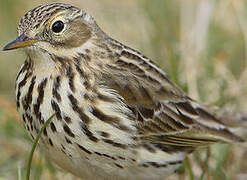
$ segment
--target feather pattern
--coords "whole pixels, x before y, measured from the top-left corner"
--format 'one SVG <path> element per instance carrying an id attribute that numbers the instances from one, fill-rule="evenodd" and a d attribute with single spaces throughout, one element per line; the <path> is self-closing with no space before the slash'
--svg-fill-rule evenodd
<path id="1" fill-rule="evenodd" d="M 140 53 L 119 43 L 114 40 L 110 40 L 114 46 L 108 46 L 108 49 L 112 48 L 114 52 L 117 45 L 119 56 L 111 61 L 106 65 L 99 82 L 115 90 L 120 96 L 124 98 L 125 102 L 135 114 L 137 121 L 136 126 L 138 130 L 137 138 L 145 142 L 151 142 L 179 146 L 189 146 L 193 147 L 202 146 L 217 142 L 242 142 L 243 139 L 233 134 L 223 123 L 195 101 L 190 98 L 178 88 L 158 66 Z"/>

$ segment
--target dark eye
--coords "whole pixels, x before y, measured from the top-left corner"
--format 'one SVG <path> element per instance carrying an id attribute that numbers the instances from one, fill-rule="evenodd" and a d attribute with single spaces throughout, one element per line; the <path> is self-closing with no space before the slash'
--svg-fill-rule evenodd
<path id="1" fill-rule="evenodd" d="M 56 33 L 58 33 L 62 31 L 64 27 L 64 23 L 63 22 L 59 20 L 59 21 L 54 22 L 54 24 L 52 26 L 52 31 Z"/>

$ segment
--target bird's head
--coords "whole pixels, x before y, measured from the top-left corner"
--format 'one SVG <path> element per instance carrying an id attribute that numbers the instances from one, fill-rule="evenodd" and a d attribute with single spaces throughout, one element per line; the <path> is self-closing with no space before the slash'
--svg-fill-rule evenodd
<path id="1" fill-rule="evenodd" d="M 6 45 L 3 50 L 10 50 L 20 48 L 24 48 L 28 54 L 34 51 L 41 51 L 46 52 L 52 54 L 74 54 L 67 51 L 82 47 L 94 35 L 98 28 L 93 18 L 82 10 L 70 5 L 58 3 L 54 3 L 56 4 L 43 5 L 35 8 L 26 13 L 20 21 L 17 31 L 18 31 L 18 35 L 17 39 Z"/>

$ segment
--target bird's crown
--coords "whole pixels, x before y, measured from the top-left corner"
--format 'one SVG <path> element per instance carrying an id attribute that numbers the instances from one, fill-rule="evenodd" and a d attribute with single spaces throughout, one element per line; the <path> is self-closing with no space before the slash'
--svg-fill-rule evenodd
<path id="1" fill-rule="evenodd" d="M 86 12 L 78 8 L 68 4 L 58 3 L 52 3 L 54 4 L 42 5 L 37 7 L 27 12 L 22 18 L 19 23 L 17 30 L 19 35 L 20 35 L 28 31 L 34 30 L 39 28 L 46 23 L 53 17 L 57 15 L 58 13 L 63 12 L 69 14 L 71 18 L 75 16 L 81 16 L 85 18 L 87 18 L 88 21 L 93 18 L 90 15 L 86 14 Z"/>
<path id="2" fill-rule="evenodd" d="M 41 49 L 47 51 L 47 52 L 54 51 L 60 48 L 65 49 L 69 49 L 79 47 L 81 46 L 91 38 L 94 33 L 99 31 L 99 28 L 91 15 L 80 9 L 71 5 L 59 3 L 53 3 L 55 4 L 42 5 L 35 8 L 29 11 L 24 15 L 20 21 L 17 29 L 18 33 L 17 39 L 5 46 L 3 50 L 9 50 L 18 48 L 31 47 L 36 47 L 36 49 Z"/>

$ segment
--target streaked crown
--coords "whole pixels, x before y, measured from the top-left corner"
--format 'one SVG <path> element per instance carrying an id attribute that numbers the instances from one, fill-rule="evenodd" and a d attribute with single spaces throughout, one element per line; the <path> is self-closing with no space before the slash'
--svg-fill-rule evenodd
<path id="1" fill-rule="evenodd" d="M 41 27 L 51 18 L 58 13 L 64 11 L 64 12 L 68 12 L 72 13 L 70 15 L 71 18 L 76 15 L 84 17 L 87 15 L 88 16 L 84 11 L 78 8 L 68 4 L 56 3 L 52 3 L 54 4 L 42 5 L 37 7 L 27 12 L 21 19 L 18 26 L 17 30 L 19 35 L 20 35 L 28 31 L 40 28 Z"/>

